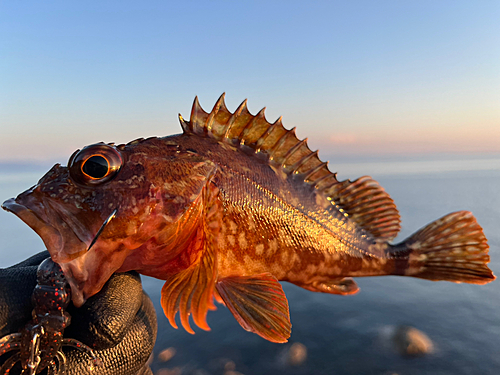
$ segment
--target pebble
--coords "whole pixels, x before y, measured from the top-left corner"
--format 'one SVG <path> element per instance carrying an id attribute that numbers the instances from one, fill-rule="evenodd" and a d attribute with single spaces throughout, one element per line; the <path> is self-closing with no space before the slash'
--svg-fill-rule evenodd
<path id="1" fill-rule="evenodd" d="M 182 373 L 182 372 L 181 368 L 177 367 L 170 369 L 164 368 L 159 370 L 154 374 L 157 375 L 181 375 Z"/>
<path id="2" fill-rule="evenodd" d="M 192 373 L 192 375 L 210 375 L 210 373 L 203 369 L 195 369 Z"/>
<path id="3" fill-rule="evenodd" d="M 434 346 L 431 339 L 423 332 L 413 327 L 409 326 L 399 326 L 396 330 L 394 334 L 393 340 L 396 347 L 398 351 L 404 355 L 411 356 L 422 356 L 428 354 L 432 352 Z"/>
<path id="4" fill-rule="evenodd" d="M 307 349 L 305 345 L 301 343 L 298 342 L 291 345 L 288 355 L 288 363 L 293 366 L 299 366 L 303 364 L 306 360 L 307 358 Z"/>
<path id="5" fill-rule="evenodd" d="M 234 371 L 236 368 L 236 364 L 232 361 L 230 360 L 226 362 L 224 366 L 224 370 L 227 371 Z"/>
<path id="6" fill-rule="evenodd" d="M 166 349 L 165 349 L 158 354 L 158 360 L 162 362 L 166 362 L 173 358 L 174 357 L 176 353 L 176 349 L 174 347 L 170 347 Z"/>
<path id="7" fill-rule="evenodd" d="M 301 343 L 297 342 L 284 349 L 278 357 L 278 361 L 281 365 L 292 366 L 300 366 L 306 361 L 307 357 L 307 349 L 305 345 Z"/>
<path id="8" fill-rule="evenodd" d="M 224 368 L 224 375 L 244 375 L 236 370 L 236 365 L 234 361 L 229 360 L 225 363 Z"/>

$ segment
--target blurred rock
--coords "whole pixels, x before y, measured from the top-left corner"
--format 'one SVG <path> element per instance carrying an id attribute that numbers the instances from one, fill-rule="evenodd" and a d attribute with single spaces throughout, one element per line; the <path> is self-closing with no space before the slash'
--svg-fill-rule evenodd
<path id="1" fill-rule="evenodd" d="M 232 361 L 230 360 L 226 362 L 224 366 L 224 375 L 244 375 L 236 370 L 236 364 Z"/>
<path id="2" fill-rule="evenodd" d="M 155 374 L 156 375 L 181 375 L 182 373 L 182 371 L 180 367 L 176 367 L 171 369 L 166 369 L 166 368 L 158 370 Z"/>
<path id="3" fill-rule="evenodd" d="M 422 356 L 431 353 L 433 350 L 433 344 L 430 338 L 426 334 L 419 330 L 413 327 L 409 326 L 399 326 L 396 330 L 394 334 L 393 339 L 395 345 L 398 351 L 404 355 L 411 356 Z"/>
<path id="4" fill-rule="evenodd" d="M 292 366 L 300 366 L 306 361 L 307 357 L 307 349 L 305 345 L 301 343 L 296 342 L 291 345 L 283 350 L 278 357 L 278 361 L 281 365 Z"/>
<path id="5" fill-rule="evenodd" d="M 234 371 L 236 368 L 236 364 L 232 361 L 230 360 L 226 362 L 224 366 L 224 370 L 227 371 Z"/>
<path id="6" fill-rule="evenodd" d="M 192 372 L 192 375 L 209 375 L 211 374 L 207 371 L 203 369 L 197 369 Z"/>
<path id="7" fill-rule="evenodd" d="M 235 366 L 236 366 L 234 361 L 228 358 L 220 357 L 219 358 L 215 358 L 210 361 L 207 365 L 208 371 L 214 374 L 223 374 L 225 371 L 234 370 Z"/>
<path id="8" fill-rule="evenodd" d="M 170 347 L 162 351 L 158 354 L 158 360 L 162 362 L 166 362 L 173 358 L 174 357 L 176 353 L 176 349 L 174 347 Z"/>
<path id="9" fill-rule="evenodd" d="M 244 374 L 236 370 L 237 365 L 234 361 L 228 358 L 221 357 L 223 358 L 218 358 L 211 360 L 208 364 L 208 369 L 212 374 L 235 375 L 242 375 Z"/>
<path id="10" fill-rule="evenodd" d="M 288 363 L 293 366 L 299 366 L 303 364 L 306 360 L 307 358 L 307 349 L 305 345 L 297 342 L 291 345 L 288 355 Z"/>

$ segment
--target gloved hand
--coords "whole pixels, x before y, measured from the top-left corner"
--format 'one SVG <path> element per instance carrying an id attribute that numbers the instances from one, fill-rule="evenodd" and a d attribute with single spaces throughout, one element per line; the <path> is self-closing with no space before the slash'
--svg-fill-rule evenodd
<path id="1" fill-rule="evenodd" d="M 66 370 L 68 375 L 84 374 L 101 375 L 142 375 L 153 374 L 146 363 L 153 349 L 156 338 L 157 327 L 156 314 L 151 300 L 143 291 L 139 275 L 135 271 L 113 275 L 98 294 L 92 297 L 80 308 L 75 308 L 71 303 L 67 310 L 71 317 L 71 324 L 64 332 L 64 337 L 76 339 L 91 347 L 102 363 L 91 371 L 89 365 L 93 362 L 87 353 L 63 347 L 67 359 Z M 45 251 L 9 268 L 0 269 L 0 338 L 11 333 L 16 333 L 30 320 L 32 310 L 31 295 L 36 284 L 36 272 L 38 265 L 50 255 Z M 0 367 L 5 359 L 5 355 L 0 358 Z M 21 367 L 17 365 L 13 370 Z"/>

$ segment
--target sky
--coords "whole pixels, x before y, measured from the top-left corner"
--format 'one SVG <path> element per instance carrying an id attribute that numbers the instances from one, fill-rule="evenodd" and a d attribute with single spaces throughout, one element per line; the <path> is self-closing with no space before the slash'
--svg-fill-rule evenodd
<path id="1" fill-rule="evenodd" d="M 465 154 L 500 153 L 500 1 L 246 1 L 110 1 L 88 2 L 48 1 L 0 1 L 0 161 L 57 160 L 64 164 L 75 149 L 100 141 L 122 143 L 141 137 L 170 135 L 182 132 L 176 114 L 189 118 L 192 101 L 197 94 L 204 109 L 210 110 L 219 96 L 225 91 L 227 107 L 233 112 L 246 97 L 252 114 L 267 106 L 266 116 L 272 123 L 281 115 L 286 128 L 296 127 L 299 138 L 308 137 L 310 146 L 324 155 L 409 155 L 442 153 Z"/>

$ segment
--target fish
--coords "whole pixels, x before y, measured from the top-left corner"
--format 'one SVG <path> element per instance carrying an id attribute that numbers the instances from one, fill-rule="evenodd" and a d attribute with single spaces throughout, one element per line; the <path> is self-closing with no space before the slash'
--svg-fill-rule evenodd
<path id="1" fill-rule="evenodd" d="M 489 260 L 487 239 L 472 213 L 463 210 L 451 213 L 429 224 L 401 242 L 392 244 L 400 229 L 400 215 L 392 198 L 373 178 L 364 176 L 354 180 L 340 180 L 307 144 L 307 139 L 299 140 L 294 129 L 286 130 L 280 118 L 271 124 L 265 117 L 265 108 L 253 116 L 248 109 L 246 100 L 232 113 L 226 108 L 224 93 L 209 112 L 205 112 L 195 97 L 189 122 L 178 114 L 183 133 L 164 137 L 139 138 L 126 144 L 96 143 L 75 151 L 65 167 L 57 163 L 33 187 L 3 203 L 2 207 L 18 216 L 40 236 L 54 261 L 59 263 L 71 287 L 73 304 L 78 307 L 99 291 L 113 273 L 133 270 L 165 281 L 161 294 L 161 306 L 171 325 L 177 329 L 176 315 L 187 332 L 194 333 L 190 321 L 203 330 L 210 330 L 206 318 L 209 310 L 214 310 L 216 301 L 226 306 L 244 329 L 272 342 L 283 343 L 291 336 L 291 326 L 288 302 L 280 283 L 286 281 L 310 291 L 341 295 L 355 294 L 359 289 L 353 278 L 388 275 L 408 276 L 435 281 L 444 280 L 458 283 L 487 284 L 496 278 L 487 265 Z"/>

